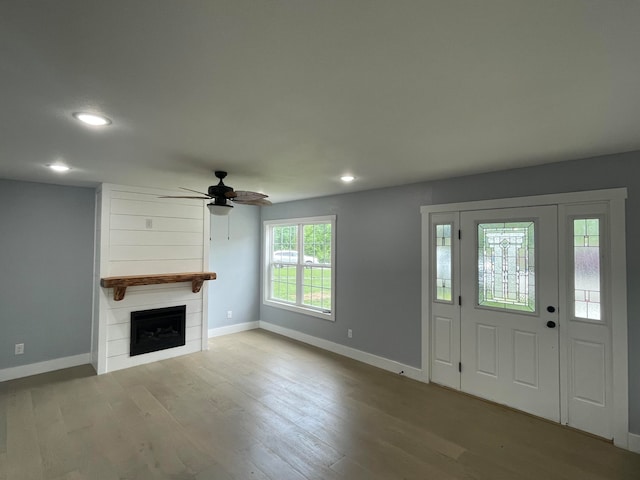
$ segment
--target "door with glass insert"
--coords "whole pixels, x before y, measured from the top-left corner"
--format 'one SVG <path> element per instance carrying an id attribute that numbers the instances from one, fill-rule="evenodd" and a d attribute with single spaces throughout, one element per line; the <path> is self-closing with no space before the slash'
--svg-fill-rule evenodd
<path id="1" fill-rule="evenodd" d="M 540 416 L 556 421 L 560 420 L 559 393 L 558 265 L 557 238 L 557 206 L 461 212 L 460 221 L 461 232 L 460 249 L 461 287 L 461 389 L 466 392 Z"/>

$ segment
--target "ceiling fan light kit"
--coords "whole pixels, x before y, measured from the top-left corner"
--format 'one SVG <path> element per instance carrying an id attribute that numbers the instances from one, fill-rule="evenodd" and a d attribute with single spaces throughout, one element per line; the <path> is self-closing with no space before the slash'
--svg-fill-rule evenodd
<path id="1" fill-rule="evenodd" d="M 207 206 L 209 210 L 212 215 L 221 216 L 228 216 L 231 211 L 233 207 L 232 205 L 219 205 L 212 202 L 212 203 L 207 204 Z"/>
<path id="2" fill-rule="evenodd" d="M 229 202 L 237 204 L 259 206 L 267 206 L 272 205 L 270 201 L 266 199 L 268 196 L 261 193 L 249 191 L 236 191 L 231 187 L 224 184 L 223 179 L 227 176 L 227 172 L 223 171 L 214 171 L 215 175 L 219 180 L 219 184 L 210 186 L 206 193 L 181 187 L 184 190 L 190 191 L 203 196 L 163 196 L 159 198 L 176 198 L 195 199 L 214 200 L 206 205 L 212 215 L 223 216 L 229 215 L 233 206 Z"/>

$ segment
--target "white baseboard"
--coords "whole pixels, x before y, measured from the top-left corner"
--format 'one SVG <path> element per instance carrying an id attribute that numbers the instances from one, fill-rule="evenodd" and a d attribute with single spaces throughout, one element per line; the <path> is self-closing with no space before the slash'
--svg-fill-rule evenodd
<path id="1" fill-rule="evenodd" d="M 629 437 L 628 448 L 631 451 L 636 453 L 640 453 L 640 435 L 631 433 L 629 433 Z"/>
<path id="2" fill-rule="evenodd" d="M 8 368 L 0 370 L 0 382 L 11 380 L 44 373 L 91 363 L 91 353 L 86 353 L 73 356 L 65 357 L 31 364 L 15 367 Z"/>
<path id="3" fill-rule="evenodd" d="M 246 322 L 233 325 L 226 326 L 214 328 L 208 330 L 208 337 L 211 338 L 240 332 L 255 329 L 260 328 L 260 322 L 256 321 Z"/>
<path id="4" fill-rule="evenodd" d="M 259 321 L 259 328 L 288 337 L 317 347 L 373 366 L 384 370 L 403 375 L 416 380 L 423 381 L 423 374 L 421 369 L 407 365 L 346 346 L 309 335 L 290 329 L 272 324 L 264 321 Z"/>

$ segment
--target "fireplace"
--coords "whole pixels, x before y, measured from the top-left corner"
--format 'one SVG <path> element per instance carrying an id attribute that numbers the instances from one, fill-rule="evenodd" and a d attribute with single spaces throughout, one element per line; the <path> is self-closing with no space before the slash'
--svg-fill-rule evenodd
<path id="1" fill-rule="evenodd" d="M 186 305 L 179 306 L 131 312 L 131 325 L 130 356 L 138 355 L 151 352 L 185 345 Z"/>

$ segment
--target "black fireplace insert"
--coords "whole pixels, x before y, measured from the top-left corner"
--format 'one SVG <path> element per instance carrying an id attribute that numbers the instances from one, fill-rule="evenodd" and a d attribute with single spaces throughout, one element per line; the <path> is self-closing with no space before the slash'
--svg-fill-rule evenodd
<path id="1" fill-rule="evenodd" d="M 186 319 L 186 305 L 179 306 L 131 312 L 131 327 L 130 356 L 138 355 L 155 351 L 186 345 L 185 333 Z"/>

